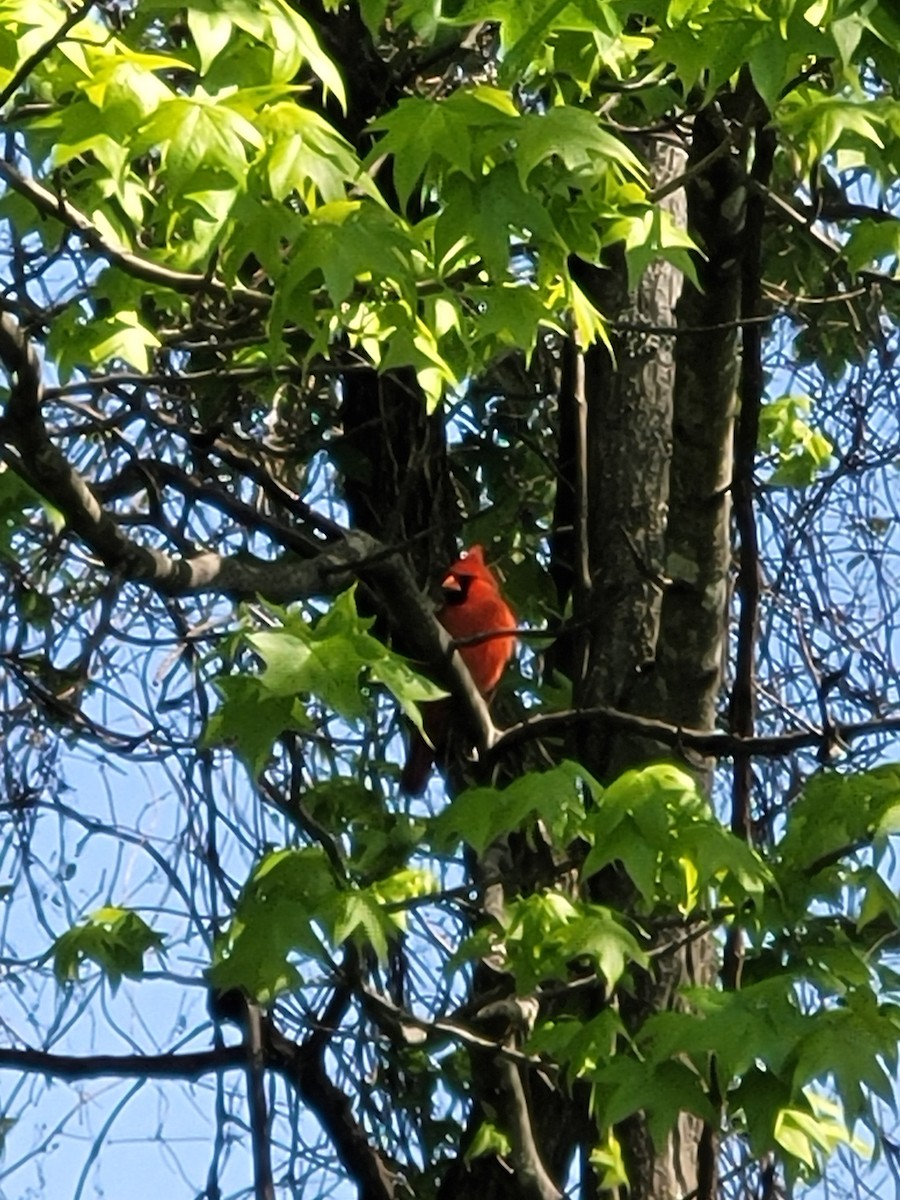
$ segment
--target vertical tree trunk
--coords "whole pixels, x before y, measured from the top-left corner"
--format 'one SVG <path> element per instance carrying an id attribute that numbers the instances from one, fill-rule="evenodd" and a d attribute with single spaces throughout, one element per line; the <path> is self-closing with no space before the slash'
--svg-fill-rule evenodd
<path id="1" fill-rule="evenodd" d="M 342 380 L 341 419 L 344 433 L 333 454 L 340 466 L 344 492 L 355 526 L 369 532 L 388 545 L 403 548 L 415 565 L 417 577 L 423 586 L 456 557 L 455 538 L 461 516 L 452 491 L 442 413 L 429 414 L 412 369 L 378 375 L 373 369 L 349 371 Z"/>
<path id="2" fill-rule="evenodd" d="M 574 482 L 559 502 L 574 510 L 570 530 L 555 539 L 557 581 L 574 589 L 583 653 L 572 658 L 576 701 L 583 706 L 608 705 L 693 726 L 712 726 L 722 676 L 730 563 L 729 490 L 740 287 L 738 242 L 743 218 L 742 163 L 725 149 L 688 187 L 689 226 L 708 257 L 698 268 L 703 290 L 682 286 L 679 274 L 664 263 L 647 272 L 632 295 L 625 288 L 624 263 L 598 272 L 604 307 L 615 324 L 614 359 L 600 346 L 567 361 L 560 401 L 568 435 L 560 449 L 572 458 L 560 475 Z M 342 469 L 355 524 L 410 549 L 423 579 L 449 556 L 455 515 L 440 425 L 426 415 L 411 378 L 351 374 L 344 383 Z M 444 1174 L 439 1195 L 467 1200 L 556 1200 L 577 1149 L 590 1150 L 593 1129 L 584 1094 L 568 1095 L 532 1072 L 487 1053 L 473 1056 L 473 1108 L 461 1153 Z M 715 1134 L 686 1116 L 664 1147 L 654 1147 L 640 1114 L 618 1130 L 631 1178 L 630 1200 L 669 1200 L 693 1191 L 706 1200 L 714 1194 Z M 636 1025 L 672 1002 L 681 983 L 708 981 L 717 969 L 712 947 L 694 944 L 691 953 L 660 953 L 633 997 L 621 999 L 624 1018 Z M 577 752 L 590 771 L 607 781 L 629 766 L 662 757 L 660 747 L 599 724 L 578 734 Z M 517 1037 L 517 1001 L 504 977 L 480 971 L 471 1006 L 476 1012 L 490 991 L 497 1001 L 489 1009 L 513 1045 Z M 513 1146 L 507 1156 L 482 1155 L 466 1163 L 466 1148 L 486 1119 L 501 1127 Z M 688 167 L 707 158 L 726 134 L 703 114 L 697 117 Z M 658 145 L 649 151 L 655 178 L 662 182 L 685 170 L 683 156 Z M 592 898 L 615 902 L 619 882 L 606 876 L 591 882 Z M 684 191 L 675 191 L 669 202 L 677 220 L 684 220 Z M 518 886 L 514 846 L 509 858 L 508 894 Z M 586 1165 L 585 1196 L 595 1187 Z M 677 324 L 680 336 L 659 332 Z M 706 778 L 707 764 L 690 764 Z"/>
<path id="3" fill-rule="evenodd" d="M 687 185 L 689 229 L 708 257 L 697 266 L 702 292 L 687 281 L 679 300 L 673 272 L 664 266 L 647 274 L 619 324 L 667 326 L 677 315 L 678 339 L 651 333 L 635 344 L 633 334 L 617 339 L 615 368 L 598 348 L 589 355 L 587 378 L 589 421 L 591 587 L 588 616 L 591 630 L 587 668 L 579 693 L 584 705 L 607 705 L 693 727 L 713 727 L 727 638 L 730 549 L 729 512 L 740 290 L 740 240 L 745 206 L 743 163 L 723 145 L 727 132 L 705 113 L 695 119 L 688 169 L 717 151 L 721 153 Z M 664 1147 L 653 1147 L 639 1114 L 618 1130 L 631 1180 L 630 1200 L 671 1200 L 690 1192 L 709 1199 L 715 1194 L 715 1133 L 685 1114 Z M 638 994 L 622 1004 L 626 1019 L 639 1025 L 652 1012 L 671 1005 L 681 984 L 711 981 L 717 968 L 713 946 L 702 940 L 686 950 L 659 955 Z M 583 736 L 581 752 L 584 764 L 607 780 L 632 765 L 664 756 L 663 748 L 631 735 L 610 734 L 600 726 Z M 666 154 L 654 156 L 654 179 L 664 182 L 684 166 Z M 709 763 L 691 762 L 708 786 Z M 595 895 L 602 898 L 610 880 L 595 880 Z"/>
<path id="4" fill-rule="evenodd" d="M 610 314 L 620 330 L 613 335 L 614 361 L 603 346 L 593 346 L 585 356 L 585 397 L 587 406 L 588 546 L 590 585 L 582 616 L 589 624 L 587 660 L 583 675 L 575 680 L 577 701 L 585 706 L 608 705 L 633 711 L 643 674 L 654 667 L 664 582 L 675 377 L 674 336 L 657 331 L 675 326 L 675 308 L 682 286 L 681 274 L 662 261 L 647 270 L 632 295 L 625 290 L 624 261 L 618 269 L 618 302 Z M 582 732 L 580 751 L 584 762 L 601 777 L 610 778 L 635 761 L 635 752 L 621 736 L 610 737 L 600 726 Z M 677 176 L 684 167 L 683 153 L 652 142 L 646 147 L 653 179 L 662 182 Z M 683 192 L 675 191 L 666 204 L 678 223 L 685 224 Z"/>

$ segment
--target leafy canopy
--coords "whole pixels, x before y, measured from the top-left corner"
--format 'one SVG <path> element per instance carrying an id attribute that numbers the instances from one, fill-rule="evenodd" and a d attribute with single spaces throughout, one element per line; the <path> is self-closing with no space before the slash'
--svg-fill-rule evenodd
<path id="1" fill-rule="evenodd" d="M 890 5 L 836 0 L 643 0 L 465 0 L 457 5 L 363 0 L 358 9 L 377 41 L 389 22 L 426 46 L 480 21 L 496 24 L 500 47 L 495 71 L 453 90 L 418 85 L 375 117 L 356 143 L 342 131 L 349 90 L 311 23 L 280 0 L 144 0 L 116 33 L 90 12 L 60 36 L 67 10 L 50 0 L 5 0 L 0 7 L 0 80 L 23 159 L 3 166 L 2 210 L 21 233 L 50 251 L 76 231 L 95 257 L 90 289 L 59 305 L 46 346 L 60 380 L 93 368 L 149 370 L 176 327 L 211 299 L 263 317 L 264 329 L 222 351 L 216 366 L 307 366 L 353 354 L 380 369 L 413 368 L 431 408 L 510 347 L 532 353 L 546 329 L 574 329 L 582 344 L 607 335 L 606 317 L 575 266 L 620 252 L 632 283 L 660 257 L 694 278 L 701 249 L 674 225 L 634 148 L 631 131 L 682 120 L 718 96 L 738 104 L 748 83 L 778 141 L 774 183 L 791 200 L 818 170 L 855 171 L 874 188 L 894 182 L 900 169 L 900 99 L 871 83 L 898 78 L 900 22 Z M 348 945 L 385 960 L 410 908 L 437 888 L 423 861 L 487 850 L 498 836 L 543 825 L 555 842 L 584 848 L 571 867 L 581 881 L 614 867 L 627 887 L 620 911 L 542 890 L 513 901 L 503 919 L 463 944 L 450 970 L 464 974 L 474 956 L 499 955 L 521 992 L 545 995 L 595 976 L 609 994 L 637 989 L 665 929 L 741 937 L 747 946 L 741 987 L 691 989 L 681 1010 L 658 1013 L 632 1031 L 610 1006 L 588 1021 L 546 1018 L 527 1047 L 590 1085 L 600 1130 L 595 1159 L 610 1187 L 623 1173 L 613 1126 L 641 1108 L 659 1139 L 685 1110 L 745 1135 L 755 1156 L 778 1151 L 795 1174 L 812 1175 L 857 1120 L 871 1118 L 870 1097 L 890 1098 L 900 1032 L 897 981 L 889 962 L 900 910 L 879 869 L 900 805 L 896 766 L 853 776 L 825 770 L 808 780 L 768 855 L 725 830 L 687 772 L 672 763 L 651 764 L 602 787 L 574 763 L 548 771 L 527 773 L 506 788 L 463 791 L 436 816 L 410 816 L 371 786 L 339 777 L 298 799 L 298 818 L 325 832 L 328 844 L 268 851 L 252 870 L 210 957 L 209 979 L 267 1002 L 286 990 L 301 990 Z M 236 634 L 205 745 L 231 744 L 257 779 L 280 737 L 310 732 L 312 708 L 354 723 L 371 716 L 379 689 L 387 688 L 415 723 L 437 691 L 373 636 L 348 592 L 320 617 L 271 610 L 278 627 Z M 57 979 L 72 983 L 90 961 L 112 982 L 136 976 L 163 940 L 138 913 L 111 904 L 61 936 L 52 951 Z M 777 285 L 790 295 L 834 275 L 897 271 L 900 222 L 851 218 L 826 267 L 811 266 L 802 245 L 780 248 Z M 828 466 L 836 447 L 812 425 L 808 398 L 784 394 L 764 406 L 760 442 L 775 465 L 768 484 L 804 487 Z M 0 554 L 9 555 L 16 518 L 42 501 L 6 469 L 0 475 Z M 809 327 L 797 349 L 846 363 L 838 335 Z M 486 1124 L 471 1154 L 504 1138 Z M 183 13 L 188 36 L 172 34 Z"/>

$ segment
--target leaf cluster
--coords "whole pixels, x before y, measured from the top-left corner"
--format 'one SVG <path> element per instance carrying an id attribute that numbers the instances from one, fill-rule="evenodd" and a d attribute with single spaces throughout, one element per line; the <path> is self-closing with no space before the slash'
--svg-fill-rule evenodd
<path id="1" fill-rule="evenodd" d="M 206 744 L 228 743 L 234 745 L 256 777 L 269 758 L 274 743 L 286 729 L 308 732 L 314 727 L 307 707 L 313 695 L 347 722 L 358 721 L 370 711 L 371 690 L 378 685 L 387 688 L 416 727 L 422 729 L 420 704 L 446 695 L 438 686 L 413 670 L 406 659 L 394 652 L 368 632 L 374 621 L 358 616 L 353 588 L 339 596 L 330 609 L 310 622 L 297 613 L 272 609 L 272 616 L 282 622 L 279 628 L 242 634 L 236 643 L 235 652 L 243 645 L 263 662 L 263 671 L 252 674 L 244 672 L 219 676 L 217 683 L 224 701 L 209 721 L 205 735 Z"/>
<path id="2" fill-rule="evenodd" d="M 405 868 L 369 884 L 360 885 L 338 878 L 324 851 L 317 847 L 273 851 L 258 864 L 239 897 L 232 920 L 217 941 L 209 974 L 210 983 L 224 991 L 237 986 L 264 1003 L 286 990 L 295 990 L 304 984 L 299 963 L 304 957 L 333 967 L 333 951 L 347 941 L 370 948 L 380 962 L 386 960 L 389 943 L 404 929 L 403 903 L 428 894 L 436 887 L 429 873 L 421 869 Z"/>
<path id="3" fill-rule="evenodd" d="M 54 973 L 59 984 L 79 981 L 82 964 L 87 960 L 98 966 L 115 991 L 123 978 L 140 979 L 144 972 L 144 957 L 148 950 L 161 951 L 164 943 L 162 936 L 154 931 L 138 913 L 132 910 L 110 905 L 102 908 L 91 914 L 82 924 L 72 927 L 57 938 L 53 947 Z"/>

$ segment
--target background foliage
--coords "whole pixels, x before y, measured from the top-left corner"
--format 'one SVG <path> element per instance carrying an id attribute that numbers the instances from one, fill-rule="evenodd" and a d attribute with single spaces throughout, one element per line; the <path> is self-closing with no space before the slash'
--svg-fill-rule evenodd
<path id="1" fill-rule="evenodd" d="M 776 1197 L 824 1177 L 833 1196 L 864 1183 L 885 1196 L 899 1167 L 894 1099 L 900 1026 L 895 847 L 900 791 L 890 747 L 898 725 L 896 300 L 900 229 L 900 23 L 890 3 L 792 0 L 350 3 L 3 0 L 0 4 L 2 465 L 0 469 L 0 720 L 4 1186 L 10 1195 L 83 1195 L 129 1173 L 135 1194 L 207 1195 L 560 1196 Z M 489 714 L 432 618 L 434 584 L 459 544 L 484 543 L 522 625 L 521 652 Z M 420 802 L 398 794 L 401 724 L 449 690 L 459 729 L 445 775 Z"/>

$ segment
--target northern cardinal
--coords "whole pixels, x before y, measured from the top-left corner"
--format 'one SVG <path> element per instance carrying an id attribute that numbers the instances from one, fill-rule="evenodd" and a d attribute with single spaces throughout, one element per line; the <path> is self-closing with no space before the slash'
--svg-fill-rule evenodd
<path id="1" fill-rule="evenodd" d="M 485 562 L 483 546 L 475 545 L 463 553 L 449 569 L 442 582 L 444 604 L 435 616 L 452 638 L 462 640 L 497 630 L 508 630 L 516 626 L 515 616 L 500 592 L 496 577 Z M 423 706 L 423 723 L 431 745 L 414 729 L 401 779 L 402 790 L 408 795 L 418 795 L 423 792 L 431 772 L 436 752 L 442 750 L 452 718 L 452 699 L 433 702 Z M 486 700 L 490 699 L 514 650 L 516 638 L 511 634 L 459 646 L 459 652 L 478 690 Z"/>

